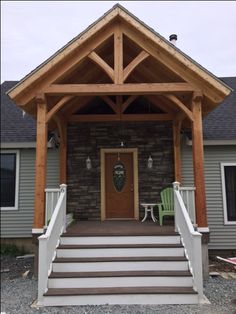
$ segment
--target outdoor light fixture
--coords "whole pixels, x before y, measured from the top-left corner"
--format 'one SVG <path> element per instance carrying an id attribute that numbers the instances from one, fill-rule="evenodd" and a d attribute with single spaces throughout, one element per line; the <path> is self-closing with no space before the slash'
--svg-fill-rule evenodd
<path id="1" fill-rule="evenodd" d="M 90 170 L 92 167 L 92 165 L 90 157 L 88 156 L 86 160 L 86 166 L 87 170 Z"/>
<path id="2" fill-rule="evenodd" d="M 150 154 L 149 156 L 147 165 L 148 169 L 152 169 L 153 165 L 153 160 Z"/>

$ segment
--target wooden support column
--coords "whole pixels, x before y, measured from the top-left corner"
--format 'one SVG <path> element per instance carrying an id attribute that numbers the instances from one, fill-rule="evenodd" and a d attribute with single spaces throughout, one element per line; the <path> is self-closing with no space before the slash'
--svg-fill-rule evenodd
<path id="1" fill-rule="evenodd" d="M 192 111 L 193 115 L 192 128 L 192 145 L 193 161 L 194 183 L 196 188 L 195 193 L 196 217 L 196 221 L 199 227 L 207 227 L 207 223 L 206 200 L 205 190 L 204 167 L 204 161 L 203 142 L 202 119 L 202 95 L 197 92 L 193 94 L 192 103 Z"/>
<path id="2" fill-rule="evenodd" d="M 46 121 L 47 107 L 46 99 L 44 95 L 39 95 L 36 97 L 37 113 L 37 137 L 36 148 L 35 181 L 35 190 L 34 213 L 34 218 L 33 233 L 40 233 L 40 229 L 42 229 L 44 225 L 45 203 L 45 197 L 46 177 L 47 155 L 47 125 Z"/>
<path id="3" fill-rule="evenodd" d="M 180 134 L 182 121 L 180 120 L 174 120 L 173 123 L 173 141 L 174 155 L 174 159 L 175 177 L 175 181 L 181 183 L 182 178 L 181 177 L 181 148 L 180 150 L 181 142 L 180 144 L 181 139 Z"/>

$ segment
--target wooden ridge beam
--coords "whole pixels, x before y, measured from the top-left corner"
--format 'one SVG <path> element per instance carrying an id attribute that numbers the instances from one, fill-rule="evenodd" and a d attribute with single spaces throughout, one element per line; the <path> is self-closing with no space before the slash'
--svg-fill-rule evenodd
<path id="1" fill-rule="evenodd" d="M 97 53 L 93 51 L 94 52 L 92 52 L 87 56 L 96 64 L 110 77 L 113 82 L 114 82 L 114 70 L 100 57 Z"/>
<path id="2" fill-rule="evenodd" d="M 124 82 L 127 78 L 136 67 L 150 55 L 145 51 L 144 50 L 140 52 L 137 57 L 134 58 L 126 67 L 123 72 L 123 80 Z"/>
<path id="3" fill-rule="evenodd" d="M 164 95 L 164 96 L 177 106 L 181 111 L 185 113 L 188 118 L 192 121 L 193 121 L 193 115 L 191 111 L 191 110 L 188 109 L 175 95 L 171 95 L 168 94 Z"/>
<path id="4" fill-rule="evenodd" d="M 87 95 L 133 95 L 162 94 L 179 93 L 190 93 L 197 90 L 190 84 L 188 83 L 129 83 L 125 84 L 53 84 L 46 88 L 45 87 L 44 93 L 51 95 L 76 95 L 80 96 Z"/>

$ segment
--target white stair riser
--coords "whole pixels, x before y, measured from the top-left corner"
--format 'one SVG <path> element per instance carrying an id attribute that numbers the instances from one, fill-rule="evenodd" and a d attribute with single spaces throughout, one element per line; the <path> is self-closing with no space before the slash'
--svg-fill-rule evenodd
<path id="1" fill-rule="evenodd" d="M 192 287 L 193 282 L 192 281 L 192 277 L 169 277 L 160 276 L 162 277 L 152 276 L 145 276 L 141 277 L 102 277 L 96 278 L 98 277 L 92 278 L 55 278 L 49 279 L 48 288 L 89 288 L 110 287 L 127 287 L 150 286 L 179 286 Z"/>
<path id="2" fill-rule="evenodd" d="M 96 295 L 74 296 L 58 296 L 44 297 L 43 305 L 48 306 L 55 306 L 78 305 L 91 305 L 114 304 L 150 304 L 148 305 L 155 304 L 198 304 L 198 295 L 180 294 L 136 294 L 138 295 L 132 294 L 128 294 L 120 295 Z"/>
<path id="3" fill-rule="evenodd" d="M 108 236 L 88 237 L 61 237 L 60 242 L 62 244 L 74 245 L 101 244 L 179 244 L 180 242 L 180 236 L 176 235 L 177 236 L 114 236 L 106 237 Z"/>
<path id="4" fill-rule="evenodd" d="M 90 263 L 86 262 L 82 263 L 53 263 L 53 272 L 66 272 L 101 271 L 124 271 L 128 270 L 132 271 L 139 270 L 137 271 L 150 270 L 156 271 L 161 270 L 188 270 L 188 265 L 187 261 L 142 261 L 127 261 L 125 262 L 98 262 Z"/>
<path id="5" fill-rule="evenodd" d="M 124 257 L 139 256 L 184 256 L 184 249 L 182 248 L 106 248 L 108 249 L 103 248 L 105 249 L 58 249 L 57 252 L 57 257 L 66 257 L 70 258 L 83 257 L 119 257 L 126 256 Z"/>

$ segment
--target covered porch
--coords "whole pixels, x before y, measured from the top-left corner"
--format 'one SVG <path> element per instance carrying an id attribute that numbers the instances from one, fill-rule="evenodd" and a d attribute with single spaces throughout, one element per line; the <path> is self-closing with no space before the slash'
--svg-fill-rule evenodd
<path id="1" fill-rule="evenodd" d="M 87 304 L 87 296 L 76 298 L 67 278 L 65 282 L 67 301 L 63 289 L 50 289 L 50 275 L 54 269 L 68 273 L 74 266 L 74 272 L 93 270 L 95 261 L 99 270 L 104 270 L 104 258 L 99 258 L 104 248 L 102 241 L 106 238 L 106 245 L 113 245 L 114 250 L 107 247 L 105 261 L 113 269 L 115 264 L 119 272 L 126 264 L 128 274 L 133 268 L 135 259 L 140 271 L 149 266 L 154 270 L 163 271 L 170 261 L 169 267 L 183 267 L 190 272 L 193 280 L 190 284 L 191 300 L 187 295 L 174 299 L 174 303 L 197 303 L 203 299 L 201 234 L 194 228 L 192 221 L 197 224 L 198 231 L 208 233 L 204 172 L 204 164 L 202 118 L 217 106 L 231 92 L 228 87 L 177 48 L 120 6 L 117 5 L 26 77 L 8 93 L 15 103 L 37 119 L 36 170 L 34 218 L 32 233 L 37 236 L 45 232 L 44 225 L 50 221 L 45 233 L 39 237 L 39 281 L 38 294 L 39 304 L 49 305 L 56 304 Z M 173 189 L 175 223 L 159 227 L 157 223 L 138 221 L 143 214 L 140 210 L 142 202 L 160 202 L 160 191 L 174 182 Z M 60 171 L 60 190 L 55 190 L 57 197 L 49 216 L 45 193 L 47 158 L 48 131 L 52 131 L 59 136 Z M 183 131 L 191 134 L 192 142 L 194 184 L 190 200 L 187 189 L 181 191 L 181 135 Z M 114 259 L 110 254 L 121 254 L 116 245 L 125 233 L 122 264 L 117 263 L 121 256 Z M 156 301 L 156 294 L 163 290 L 159 288 L 153 292 L 153 303 L 170 302 L 168 293 L 164 302 L 162 296 Z M 93 257 L 81 257 L 81 250 L 86 253 L 84 239 L 88 241 Z M 67 212 L 73 212 L 76 223 L 67 228 L 66 216 Z M 128 289 L 128 293 L 136 295 L 135 302 L 140 302 L 139 294 L 147 289 L 136 290 Z M 99 293 L 105 294 L 99 302 L 107 302 L 107 295 L 102 288 Z M 125 246 L 127 242 L 132 246 L 135 258 Z M 76 279 L 71 286 L 76 286 L 78 296 L 81 292 Z M 110 295 L 111 302 L 125 302 Z M 141 238 L 143 242 L 139 252 L 136 246 Z M 172 256 L 177 243 L 177 256 Z M 171 297 L 179 289 L 171 289 Z M 98 240 L 99 250 L 93 247 Z M 51 298 L 56 290 L 57 295 L 55 300 Z M 112 243 L 113 234 L 117 241 Z M 154 242 L 156 247 L 148 247 Z M 146 295 L 141 302 L 146 303 Z M 165 236 L 165 249 L 162 241 Z M 131 302 L 129 295 L 126 302 Z M 96 302 L 93 297 L 89 302 Z M 194 215 L 190 209 L 195 208 Z M 184 290 L 188 295 L 190 289 Z"/>

